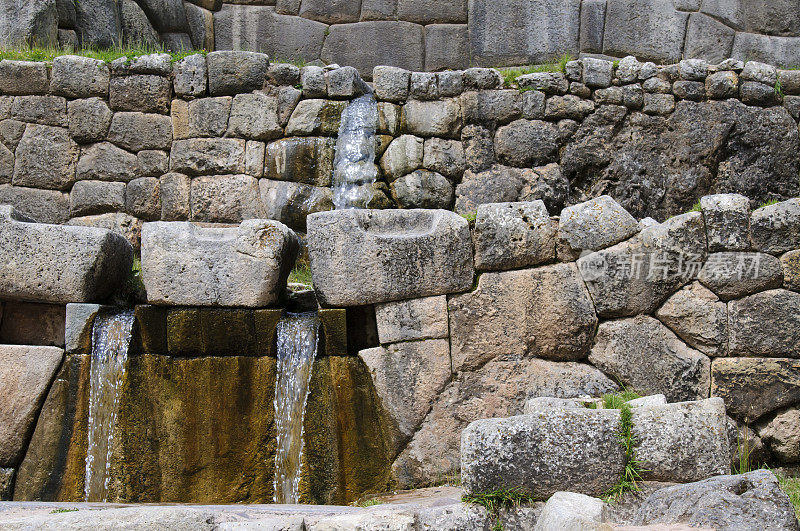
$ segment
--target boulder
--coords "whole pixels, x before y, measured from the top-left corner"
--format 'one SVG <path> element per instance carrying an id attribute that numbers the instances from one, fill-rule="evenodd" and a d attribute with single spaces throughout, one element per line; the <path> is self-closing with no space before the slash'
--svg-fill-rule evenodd
<path id="1" fill-rule="evenodd" d="M 139 254 L 140 246 L 142 221 L 123 212 L 110 212 L 104 214 L 76 217 L 69 220 L 68 225 L 98 228 L 108 230 L 124 237 L 133 248 L 135 254 Z"/>
<path id="2" fill-rule="evenodd" d="M 631 318 L 604 322 L 600 324 L 594 346 L 588 359 L 591 363 L 630 388 L 642 393 L 663 393 L 671 402 L 707 398 L 710 381 L 710 358 L 684 344 L 675 334 L 654 318 L 644 315 Z"/>
<path id="3" fill-rule="evenodd" d="M 117 77 L 113 78 L 110 83 L 109 102 L 111 108 L 116 111 L 135 111 L 165 114 L 169 112 L 172 93 L 172 83 L 165 77 L 154 75 L 129 75 L 131 76 Z"/>
<path id="4" fill-rule="evenodd" d="M 446 296 L 439 296 L 376 304 L 375 309 L 378 337 L 381 344 L 393 343 L 412 340 L 445 338 L 449 336 L 448 322 L 447 318 L 448 314 Z"/>
<path id="5" fill-rule="evenodd" d="M 454 181 L 459 181 L 466 167 L 466 161 L 463 147 L 460 141 L 435 138 L 430 138 L 425 141 L 424 148 L 424 153 L 423 166 L 428 169 L 437 172 Z"/>
<path id="6" fill-rule="evenodd" d="M 317 135 L 334 136 L 338 134 L 340 123 L 341 115 L 346 107 L 346 102 L 317 99 L 307 99 L 300 101 L 292 113 L 287 125 L 285 133 L 288 136 L 300 136 Z"/>
<path id="7" fill-rule="evenodd" d="M 224 138 L 197 138 L 186 140 L 176 140 L 173 144 L 170 157 L 170 171 L 184 173 L 190 175 L 202 175 L 232 173 L 243 173 L 245 169 L 245 153 L 246 143 L 244 139 Z"/>
<path id="8" fill-rule="evenodd" d="M 150 303 L 175 305 L 260 307 L 276 304 L 282 296 L 286 280 L 296 258 L 299 246 L 296 235 L 284 225 L 274 221 L 253 219 L 244 221 L 236 228 L 201 227 L 192 223 L 178 222 L 157 222 L 144 224 L 142 232 L 142 275 Z"/>
<path id="9" fill-rule="evenodd" d="M 557 127 L 552 123 L 536 120 L 529 120 L 521 119 L 499 128 L 495 136 L 495 151 L 501 163 L 517 167 L 527 167 L 546 164 L 557 161 L 557 152 L 559 145 Z"/>
<path id="10" fill-rule="evenodd" d="M 102 141 L 107 137 L 113 114 L 106 102 L 99 98 L 90 98 L 88 99 L 72 100 L 68 102 L 68 109 L 69 131 L 73 139 L 82 144 Z"/>
<path id="11" fill-rule="evenodd" d="M 791 291 L 776 289 L 755 294 L 729 303 L 728 307 L 729 315 L 728 321 L 729 331 L 729 353 L 733 356 L 788 357 L 800 357 L 800 294 Z"/>
<path id="12" fill-rule="evenodd" d="M 555 531 L 569 529 L 591 530 L 598 528 L 604 522 L 608 522 L 608 509 L 606 503 L 599 499 L 582 494 L 562 491 L 554 493 L 546 503 L 536 523 L 535 531 Z"/>
<path id="13" fill-rule="evenodd" d="M 794 250 L 787 253 L 780 257 L 783 269 L 784 287 L 793 291 L 800 292 L 800 250 Z"/>
<path id="14" fill-rule="evenodd" d="M 574 264 L 559 264 L 540 268 L 481 274 L 475 291 L 449 297 L 449 308 L 451 343 L 454 370 L 473 369 L 498 356 L 526 357 L 531 356 L 559 361 L 573 361 L 585 358 L 591 346 L 597 319 L 591 299 Z"/>
<path id="15" fill-rule="evenodd" d="M 374 88 L 376 97 L 381 100 L 400 103 L 405 101 L 408 96 L 410 84 L 411 72 L 403 69 L 391 66 L 376 66 L 373 71 L 372 75 Z"/>
<path id="16" fill-rule="evenodd" d="M 0 394 L 3 398 L 4 404 L 0 417 L 0 467 L 16 467 L 22 459 L 28 441 L 51 381 L 63 358 L 63 350 L 55 347 L 44 347 L 1 345 L 0 350 Z"/>
<path id="17" fill-rule="evenodd" d="M 550 218 L 543 202 L 539 200 L 530 202 L 504 203 L 491 203 L 478 205 L 473 236 L 475 251 L 475 266 L 477 271 L 502 270 L 515 269 L 555 261 L 556 225 Z"/>
<path id="18" fill-rule="evenodd" d="M 215 175 L 192 178 L 190 191 L 192 220 L 202 222 L 237 223 L 243 220 L 263 217 L 263 209 L 261 204 L 258 180 L 250 175 Z"/>
<path id="19" fill-rule="evenodd" d="M 28 124 L 17 148 L 12 183 L 17 186 L 61 190 L 67 190 L 76 179 L 76 166 L 78 161 L 79 147 L 70 137 L 65 128 Z"/>
<path id="20" fill-rule="evenodd" d="M 325 187 L 330 186 L 335 154 L 335 140 L 327 137 L 289 137 L 267 144 L 266 148 L 264 176 L 268 179 L 287 181 Z"/>
<path id="21" fill-rule="evenodd" d="M 760 253 L 732 252 L 711 253 L 698 275 L 698 280 L 712 291 L 724 301 L 735 299 L 767 290 L 780 288 L 783 283 L 783 268 L 779 259 L 771 255 Z"/>
<path id="22" fill-rule="evenodd" d="M 615 244 L 627 239 L 639 232 L 638 222 L 623 208 L 609 196 L 604 195 L 586 202 L 565 208 L 559 218 L 558 236 L 560 251 L 574 260 L 578 258 L 582 251 L 597 251 Z"/>
<path id="23" fill-rule="evenodd" d="M 517 168 L 495 165 L 481 172 L 466 171 L 461 182 L 456 188 L 456 197 L 455 210 L 463 214 L 475 212 L 479 204 L 505 202 L 527 202 L 541 199 L 550 211 L 558 211 L 563 205 L 568 196 L 569 184 L 558 164 L 553 163 L 548 165 L 531 169 L 527 168 Z"/>
<path id="24" fill-rule="evenodd" d="M 12 207 L 4 206 L 0 208 L 0 257 L 0 299 L 59 303 L 78 302 L 95 302 L 109 297 L 127 278 L 131 269 L 132 257 L 132 247 L 121 237 L 106 230 L 89 228 L 60 226 L 35 223 L 15 212 Z"/>
<path id="25" fill-rule="evenodd" d="M 284 181 L 275 181 L 267 179 L 261 179 L 259 185 L 265 216 L 269 219 L 274 219 L 286 224 L 294 229 L 302 231 L 306 230 L 306 217 L 313 213 L 334 210 L 331 189 L 304 184 Z"/>
<path id="26" fill-rule="evenodd" d="M 423 162 L 424 146 L 424 142 L 422 138 L 411 135 L 401 135 L 393 140 L 386 149 L 380 161 L 380 167 L 387 181 L 390 182 L 400 177 L 410 173 L 422 166 Z"/>
<path id="27" fill-rule="evenodd" d="M 45 190 L 7 185 L 0 185 L 0 204 L 11 205 L 16 211 L 25 216 L 37 216 L 40 222 L 58 224 L 65 223 L 69 218 L 69 211 L 70 203 L 68 194 L 53 190 Z"/>
<path id="28" fill-rule="evenodd" d="M 228 127 L 228 135 L 257 140 L 270 140 L 282 136 L 283 130 L 278 120 L 278 102 L 276 97 L 257 92 L 250 94 L 237 94 L 233 99 Z"/>
<path id="29" fill-rule="evenodd" d="M 137 156 L 108 142 L 102 142 L 83 147 L 77 165 L 76 176 L 79 181 L 87 180 L 129 182 L 140 176 L 140 168 Z"/>
<path id="30" fill-rule="evenodd" d="M 548 498 L 556 492 L 568 488 L 574 492 L 590 495 L 601 495 L 616 483 L 625 466 L 625 453 L 617 438 L 620 414 L 618 410 L 555 409 L 514 417 L 477 420 L 466 427 L 461 436 L 461 477 L 465 492 L 474 494 L 493 491 L 513 485 L 539 498 Z"/>
<path id="31" fill-rule="evenodd" d="M 423 26 L 404 21 L 386 20 L 357 22 L 350 24 L 337 24 L 330 27 L 330 32 L 325 38 L 320 57 L 326 63 L 334 62 L 354 66 L 366 79 L 377 65 L 386 64 L 414 71 L 424 71 L 424 30 Z"/>
<path id="32" fill-rule="evenodd" d="M 673 3 L 667 3 L 656 0 L 610 0 L 607 4 L 604 30 L 603 53 L 607 55 L 620 56 L 631 54 L 641 59 L 665 63 L 677 62 L 681 57 L 687 22 L 689 14 L 675 9 Z"/>
<path id="33" fill-rule="evenodd" d="M 769 448 L 773 455 L 785 463 L 795 463 L 800 461 L 800 428 L 800 409 L 792 407 L 778 413 L 772 419 L 758 427 L 758 435 Z"/>
<path id="34" fill-rule="evenodd" d="M 413 208 L 444 209 L 450 209 L 453 203 L 454 191 L 452 184 L 441 174 L 425 170 L 415 170 L 415 171 L 396 180 L 391 184 L 394 198 L 400 208 L 409 209 Z"/>
<path id="35" fill-rule="evenodd" d="M 667 300 L 656 312 L 655 316 L 691 347 L 698 350 L 711 357 L 727 355 L 728 327 L 728 318 L 727 305 L 719 300 L 717 296 L 699 283 L 695 282 L 685 287 Z"/>
<path id="36" fill-rule="evenodd" d="M 72 217 L 99 214 L 106 212 L 124 210 L 125 206 L 125 184 L 118 182 L 86 181 L 80 181 L 74 185 L 70 194 L 70 213 Z"/>
<path id="37" fill-rule="evenodd" d="M 458 99 L 453 98 L 434 101 L 409 100 L 402 108 L 402 119 L 406 125 L 406 130 L 411 134 L 427 137 L 459 138 L 462 124 L 462 110 Z"/>
<path id="38" fill-rule="evenodd" d="M 505 124 L 521 117 L 522 107 L 522 96 L 518 89 L 498 90 L 470 91 L 464 93 L 461 98 L 463 108 L 464 122 L 469 123 Z"/>
<path id="39" fill-rule="evenodd" d="M 705 223 L 709 252 L 730 251 L 747 251 L 750 247 L 750 204 L 747 198 L 738 194 L 719 194 L 703 197 L 700 201 Z"/>
<path id="40" fill-rule="evenodd" d="M 119 112 L 114 114 L 108 136 L 108 141 L 118 145 L 124 149 L 135 152 L 143 150 L 169 150 L 172 142 L 172 123 L 169 116 L 158 114 L 148 114 L 137 112 Z"/>
<path id="41" fill-rule="evenodd" d="M 66 307 L 64 339 L 65 347 L 65 351 L 67 355 L 78 354 L 91 354 L 92 348 L 93 325 L 96 316 L 102 311 L 112 310 L 113 308 L 96 304 L 74 303 L 68 303 Z"/>
<path id="42" fill-rule="evenodd" d="M 3 47 L 28 46 L 36 46 L 45 48 L 55 46 L 57 42 L 58 12 L 55 0 L 36 0 L 22 4 L 4 4 L 0 10 L 0 43 Z"/>
<path id="43" fill-rule="evenodd" d="M 67 125 L 67 103 L 65 97 L 48 95 L 45 96 L 33 95 L 31 96 L 18 96 L 14 98 L 11 108 L 11 117 L 20 121 L 62 127 Z"/>
<path id="44" fill-rule="evenodd" d="M 227 95 L 232 95 L 254 91 L 262 88 L 264 83 L 269 62 L 268 56 L 260 53 L 243 51 L 215 51 L 208 54 L 206 58 L 208 75 L 209 92 L 212 96 Z"/>
<path id="45" fill-rule="evenodd" d="M 779 203 L 762 207 L 754 211 L 751 216 L 751 223 L 753 246 L 758 251 L 773 254 L 778 254 L 795 249 L 800 248 L 800 199 L 795 198 Z"/>
<path id="46" fill-rule="evenodd" d="M 0 62 L 0 93 L 8 95 L 19 95 L 46 94 L 49 90 L 48 70 L 46 64 L 42 62 L 4 60 Z"/>
<path id="47" fill-rule="evenodd" d="M 208 72 L 205 55 L 200 54 L 195 54 L 184 58 L 174 64 L 174 79 L 173 83 L 176 96 L 188 98 L 198 98 L 206 95 L 207 88 Z"/>
<path id="48" fill-rule="evenodd" d="M 101 60 L 78 56 L 67 55 L 54 58 L 51 76 L 51 90 L 53 94 L 74 98 L 107 97 L 109 93 L 109 87 L 110 73 L 108 64 Z"/>
<path id="49" fill-rule="evenodd" d="M 341 210 L 312 214 L 307 219 L 309 253 L 316 291 L 321 303 L 330 306 L 351 306 L 444 294 L 467 290 L 472 285 L 473 271 L 472 255 L 468 223 L 465 219 L 453 213 L 439 210 Z"/>
<path id="50" fill-rule="evenodd" d="M 798 525 L 792 504 L 773 473 L 767 470 L 757 470 L 745 474 L 720 476 L 693 483 L 663 488 L 650 495 L 641 506 L 633 520 L 633 525 L 664 524 L 680 524 L 718 529 L 756 529 L 797 530 Z"/>
<path id="51" fill-rule="evenodd" d="M 570 362 L 554 362 L 532 358 L 520 360 L 498 359 L 490 361 L 474 372 L 455 373 L 453 379 L 439 396 L 417 432 L 392 466 L 400 486 L 423 485 L 433 483 L 459 470 L 460 434 L 469 422 L 479 419 L 521 414 L 526 400 L 538 396 L 567 398 L 597 396 L 618 390 L 617 385 L 598 370 L 586 364 Z"/>
<path id="52" fill-rule="evenodd" d="M 800 360 L 784 358 L 717 358 L 712 362 L 711 379 L 711 395 L 723 398 L 730 415 L 747 422 L 753 422 L 766 414 L 784 407 L 792 405 L 800 401 Z"/>

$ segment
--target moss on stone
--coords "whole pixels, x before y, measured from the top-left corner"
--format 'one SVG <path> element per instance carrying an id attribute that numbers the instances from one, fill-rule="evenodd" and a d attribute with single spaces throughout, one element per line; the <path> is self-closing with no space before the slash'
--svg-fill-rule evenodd
<path id="1" fill-rule="evenodd" d="M 346 309 L 320 309 L 319 314 L 321 323 L 322 339 L 320 353 L 327 356 L 347 356 L 347 334 Z"/>

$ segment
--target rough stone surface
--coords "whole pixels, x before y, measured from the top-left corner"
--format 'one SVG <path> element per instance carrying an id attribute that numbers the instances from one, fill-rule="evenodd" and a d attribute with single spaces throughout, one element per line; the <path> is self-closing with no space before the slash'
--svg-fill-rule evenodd
<path id="1" fill-rule="evenodd" d="M 762 253 L 722 252 L 709 255 L 698 276 L 698 280 L 712 291 L 724 301 L 736 299 L 762 291 L 781 287 L 783 280 L 783 270 L 780 260 L 774 256 Z"/>
<path id="2" fill-rule="evenodd" d="M 4 398 L 4 406 L 0 415 L 0 442 L 0 467 L 16 467 L 23 456 L 27 441 L 34 427 L 33 423 L 44 400 L 49 384 L 63 357 L 63 350 L 53 347 L 40 347 L 3 345 L 0 349 L 1 372 L 0 385 L 0 392 Z"/>
<path id="3" fill-rule="evenodd" d="M 451 344 L 454 370 L 473 369 L 498 356 L 511 356 L 518 357 L 532 356 L 560 361 L 573 361 L 585 358 L 591 345 L 597 320 L 591 300 L 574 264 L 560 264 L 541 268 L 482 274 L 474 291 L 449 298 Z M 560 322 L 560 327 L 552 327 L 552 322 Z"/>
<path id="4" fill-rule="evenodd" d="M 745 251 L 750 249 L 750 204 L 746 197 L 736 194 L 720 194 L 702 197 L 700 202 L 705 222 L 709 252 L 728 251 Z"/>
<path id="5" fill-rule="evenodd" d="M 403 106 L 403 119 L 409 133 L 425 137 L 434 136 L 448 138 L 458 138 L 462 124 L 461 107 L 457 99 L 446 99 L 437 101 L 425 101 L 411 100 Z"/>
<path id="6" fill-rule="evenodd" d="M 761 439 L 769 448 L 772 453 L 782 462 L 795 463 L 800 461 L 800 433 L 797 428 L 800 424 L 800 409 L 793 407 L 780 412 L 765 424 L 758 428 L 758 434 Z"/>
<path id="7" fill-rule="evenodd" d="M 419 137 L 411 135 L 401 135 L 393 140 L 384 153 L 380 160 L 380 167 L 386 179 L 390 182 L 400 177 L 408 174 L 416 170 L 422 166 L 424 153 L 424 140 Z"/>
<path id="8" fill-rule="evenodd" d="M 670 401 L 693 400 L 708 397 L 710 370 L 710 361 L 706 356 L 687 346 L 672 332 L 657 320 L 644 314 L 633 318 L 605 322 L 600 324 L 594 346 L 589 357 L 590 362 L 608 374 L 612 375 L 625 385 L 644 393 L 663 393 Z"/>
<path id="9" fill-rule="evenodd" d="M 439 173 L 451 180 L 459 181 L 466 167 L 466 161 L 464 151 L 461 142 L 453 140 L 448 140 L 436 138 L 430 138 L 425 141 L 424 148 L 424 157 L 423 164 L 425 168 Z"/>
<path id="10" fill-rule="evenodd" d="M 106 230 L 48 225 L 29 222 L 15 212 L 11 206 L 0 207 L 0 224 L 3 228 L 0 239 L 0 273 L 0 293 L 3 299 L 58 303 L 77 302 L 90 302 L 107 297 L 126 279 L 131 267 L 132 250 L 124 239 Z M 52 264 L 70 264 L 70 267 L 52 267 Z"/>
<path id="11" fill-rule="evenodd" d="M 800 199 L 791 199 L 786 201 L 756 209 L 751 216 L 751 225 L 753 245 L 756 250 L 772 254 L 778 254 L 795 249 L 800 247 Z"/>
<path id="12" fill-rule="evenodd" d="M 32 188 L 17 187 L 10 185 L 0 185 L 0 203 L 10 205 L 23 215 L 31 218 L 35 217 L 37 221 L 45 223 L 60 224 L 66 222 L 69 218 L 69 195 L 55 190 L 43 190 Z"/>
<path id="13" fill-rule="evenodd" d="M 269 179 L 288 181 L 318 186 L 330 186 L 335 152 L 335 141 L 329 138 L 321 137 L 292 137 L 269 143 L 266 148 L 264 176 Z"/>
<path id="14" fill-rule="evenodd" d="M 282 181 L 275 181 L 267 179 L 261 179 L 259 185 L 265 216 L 270 219 L 276 219 L 295 229 L 302 231 L 306 229 L 306 219 L 310 214 L 332 210 L 334 208 L 331 189 L 304 184 Z"/>
<path id="15" fill-rule="evenodd" d="M 64 190 L 69 188 L 74 181 L 79 149 L 77 145 L 69 136 L 66 130 L 62 128 L 39 125 L 28 125 L 16 150 L 14 172 L 12 181 L 14 185 L 49 189 Z"/>
<path id="16" fill-rule="evenodd" d="M 114 181 L 128 182 L 138 177 L 140 173 L 140 168 L 137 156 L 110 143 L 102 142 L 82 148 L 76 171 L 77 180 Z"/>
<path id="17" fill-rule="evenodd" d="M 178 140 L 173 143 L 170 159 L 170 171 L 193 175 L 202 175 L 228 173 L 242 173 L 245 169 L 245 153 L 246 143 L 243 139 L 223 138 L 209 138 L 207 139 L 200 139 Z"/>
<path id="18" fill-rule="evenodd" d="M 729 353 L 734 356 L 789 357 L 800 358 L 800 294 L 786 290 L 778 289 L 758 293 L 729 303 Z"/>
<path id="19" fill-rule="evenodd" d="M 115 212 L 125 209 L 125 184 L 120 182 L 80 181 L 73 186 L 70 196 L 70 212 L 72 217 L 105 213 L 111 211 Z"/>
<path id="20" fill-rule="evenodd" d="M 391 186 L 395 200 L 400 208 L 411 209 L 409 208 L 450 209 L 453 203 L 454 191 L 452 184 L 441 174 L 425 170 L 417 170 L 394 181 Z"/>
<path id="21" fill-rule="evenodd" d="M 285 130 L 286 136 L 294 136 L 321 135 L 332 136 L 337 135 L 340 123 L 340 117 L 346 106 L 345 102 L 317 99 L 301 100 L 292 113 Z"/>
<path id="22" fill-rule="evenodd" d="M 0 93 L 10 95 L 46 94 L 49 89 L 48 73 L 47 66 L 42 62 L 4 60 L 0 62 Z"/>
<path id="23" fill-rule="evenodd" d="M 116 77 L 111 80 L 110 85 L 109 103 L 111 108 L 116 111 L 136 111 L 148 113 L 158 113 L 165 114 L 169 112 L 172 89 L 170 81 L 165 77 L 153 75 L 133 75 L 122 77 Z"/>
<path id="24" fill-rule="evenodd" d="M 783 268 L 784 284 L 785 288 L 793 291 L 800 292 L 800 250 L 795 250 L 784 254 L 781 258 Z"/>
<path id="25" fill-rule="evenodd" d="M 690 346 L 709 356 L 723 356 L 727 354 L 728 329 L 728 320 L 727 305 L 719 300 L 717 296 L 699 283 L 695 282 L 678 292 L 667 300 L 655 313 L 656 317 Z"/>
<path id="26" fill-rule="evenodd" d="M 582 494 L 562 491 L 553 494 L 545 505 L 535 527 L 536 531 L 547 531 L 561 529 L 595 529 L 608 519 L 608 509 L 606 503 L 599 499 Z"/>
<path id="27" fill-rule="evenodd" d="M 630 214 L 610 197 L 604 195 L 590 201 L 566 208 L 562 211 L 559 220 L 558 234 L 559 246 L 563 247 L 563 252 L 576 259 L 582 251 L 596 251 L 610 246 L 625 240 L 639 232 L 638 223 Z"/>
<path id="28" fill-rule="evenodd" d="M 209 93 L 213 96 L 239 94 L 261 89 L 264 83 L 269 62 L 268 55 L 254 52 L 232 51 L 216 51 L 208 54 L 206 58 L 208 74 Z"/>
<path id="29" fill-rule="evenodd" d="M 58 305 L 18 302 L 5 302 L 0 327 L 0 344 L 9 344 L 65 347 L 65 310 L 63 305 Z"/>
<path id="30" fill-rule="evenodd" d="M 478 271 L 513 269 L 550 262 L 555 260 L 556 226 L 549 216 L 543 201 L 513 203 L 492 203 L 480 205 L 477 210 L 473 239 L 475 250 L 475 266 Z"/>
<path id="31" fill-rule="evenodd" d="M 113 114 L 106 102 L 99 98 L 90 98 L 88 99 L 73 100 L 68 103 L 69 130 L 72 137 L 76 142 L 83 143 L 97 142 L 104 140 L 109 130 Z"/>
<path id="32" fill-rule="evenodd" d="M 527 167 L 554 162 L 557 154 L 558 144 L 557 127 L 553 124 L 537 120 L 527 120 L 521 119 L 499 128 L 495 137 L 495 151 L 500 162 L 513 166 L 522 167 Z"/>
<path id="33" fill-rule="evenodd" d="M 96 304 L 70 303 L 66 306 L 64 340 L 65 345 L 64 347 L 67 355 L 80 354 L 91 354 L 92 346 L 93 325 L 95 318 L 101 310 L 105 310 L 110 308 Z"/>
<path id="34" fill-rule="evenodd" d="M 524 168 L 520 169 L 497 165 L 480 172 L 466 171 L 461 182 L 456 188 L 455 211 L 464 214 L 476 211 L 478 206 L 485 203 L 512 202 L 542 200 L 549 211 L 558 211 L 564 204 L 570 186 L 557 163 L 531 169 Z"/>
<path id="35" fill-rule="evenodd" d="M 378 336 L 381 344 L 423 339 L 447 338 L 449 334 L 447 315 L 447 303 L 445 295 L 425 298 L 378 304 L 375 307 Z"/>
<path id="36" fill-rule="evenodd" d="M 136 152 L 143 150 L 169 150 L 172 142 L 172 123 L 168 116 L 157 114 L 148 114 L 137 112 L 119 112 L 114 114 L 108 136 L 109 141 L 127 150 Z"/>
<path id="37" fill-rule="evenodd" d="M 720 476 L 693 483 L 668 487 L 657 491 L 648 497 L 633 519 L 633 525 L 663 524 L 684 524 L 693 527 L 703 527 L 719 529 L 730 528 L 760 528 L 796 530 L 798 526 L 794 511 L 787 495 L 780 487 L 776 477 L 769 470 L 758 470 L 741 475 Z"/>
<path id="38" fill-rule="evenodd" d="M 451 212 L 430 210 L 404 211 L 343 210 L 328 213 L 317 213 L 308 217 L 308 241 L 312 272 L 318 297 L 323 304 L 334 306 L 350 306 L 443 294 L 469 289 L 472 283 L 473 267 L 468 221 Z M 402 238 L 399 230 L 402 226 Z"/>
<path id="39" fill-rule="evenodd" d="M 421 71 L 424 67 L 423 26 L 408 22 L 400 21 L 373 21 L 348 24 L 339 24 L 332 26 L 323 46 L 320 57 L 325 63 L 337 61 L 343 64 L 354 66 L 362 76 L 368 77 L 376 65 L 387 64 L 410 70 Z"/>
<path id="40" fill-rule="evenodd" d="M 278 119 L 278 102 L 276 98 L 258 92 L 251 94 L 238 94 L 234 97 L 228 127 L 228 135 L 257 140 L 270 140 L 281 136 L 283 131 Z"/>
<path id="41" fill-rule="evenodd" d="M 722 397 L 725 401 L 728 412 L 734 417 L 751 422 L 771 412 L 798 402 L 800 398 L 800 371 L 800 361 L 786 358 L 717 358 L 712 362 L 711 395 Z"/>
<path id="42" fill-rule="evenodd" d="M 662 2 L 658 0 L 611 0 L 607 1 L 603 54 L 621 56 L 631 54 L 640 59 L 661 62 L 675 62 L 681 58 L 681 50 L 684 39 L 688 13 L 676 11 L 672 3 Z"/>
<path id="43" fill-rule="evenodd" d="M 145 223 L 142 232 L 142 274 L 150 303 L 195 306 L 234 306 L 257 307 L 275 304 L 281 295 L 298 250 L 297 237 L 291 230 L 278 222 L 266 220 L 248 220 L 241 223 L 238 228 L 205 228 L 189 223 Z"/>
<path id="44" fill-rule="evenodd" d="M 248 175 L 216 175 L 193 178 L 191 184 L 191 206 L 192 220 L 203 222 L 230 223 L 237 223 L 243 220 L 262 217 L 263 210 L 259 196 L 259 187 L 257 179 Z"/>
<path id="45" fill-rule="evenodd" d="M 110 73 L 108 65 L 101 60 L 84 57 L 67 55 L 58 57 L 53 60 L 53 66 L 51 74 L 51 91 L 55 94 L 72 98 L 107 97 L 109 90 Z"/>
<path id="46" fill-rule="evenodd" d="M 201 97 L 207 94 L 208 71 L 205 56 L 201 54 L 196 54 L 184 58 L 174 64 L 174 79 L 173 83 L 176 96 L 181 97 Z"/>

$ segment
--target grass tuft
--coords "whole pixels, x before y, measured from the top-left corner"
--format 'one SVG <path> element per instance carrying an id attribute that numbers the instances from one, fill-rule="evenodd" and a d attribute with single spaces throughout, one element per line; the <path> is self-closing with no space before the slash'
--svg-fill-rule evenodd
<path id="1" fill-rule="evenodd" d="M 638 393 L 624 388 L 622 392 L 603 395 L 603 404 L 605 409 L 622 409 L 623 405 L 630 401 L 642 397 Z"/>
<path id="2" fill-rule="evenodd" d="M 357 507 L 367 507 L 384 504 L 384 502 L 376 498 L 369 498 L 371 499 L 360 500 L 352 504 Z"/>
<path id="3" fill-rule="evenodd" d="M 502 531 L 503 527 L 500 521 L 500 510 L 516 507 L 522 504 L 535 502 L 535 498 L 523 489 L 518 487 L 509 489 L 499 488 L 489 492 L 483 493 L 466 494 L 462 496 L 462 502 L 478 505 L 485 507 L 487 511 L 496 521 L 492 531 Z"/>
<path id="4" fill-rule="evenodd" d="M 196 54 L 208 54 L 206 50 L 184 50 L 176 51 L 166 50 L 162 48 L 146 46 L 128 47 L 118 46 L 106 49 L 97 49 L 91 48 L 74 50 L 70 48 L 50 47 L 22 47 L 0 48 L 0 59 L 41 62 L 51 62 L 57 57 L 67 55 L 76 55 L 101 60 L 109 63 L 120 58 L 126 58 L 130 61 L 138 57 L 159 53 L 166 53 L 170 55 L 172 62 L 176 62 L 188 56 Z"/>
<path id="5" fill-rule="evenodd" d="M 71 512 L 75 512 L 79 510 L 80 509 L 74 508 L 58 508 L 50 511 L 50 514 L 57 514 Z"/>
<path id="6" fill-rule="evenodd" d="M 702 212 L 701 202 L 698 200 L 692 207 L 688 212 Z"/>
<path id="7" fill-rule="evenodd" d="M 556 59 L 551 63 L 499 69 L 500 74 L 503 78 L 505 87 L 510 88 L 514 86 L 518 77 L 527 74 L 541 72 L 558 72 L 565 73 L 566 63 L 574 59 L 570 54 L 564 54 Z"/>
<path id="8" fill-rule="evenodd" d="M 617 500 L 624 494 L 631 491 L 639 491 L 638 482 L 642 480 L 640 473 L 644 471 L 641 467 L 641 462 L 636 459 L 634 448 L 636 441 L 632 433 L 632 412 L 630 407 L 625 401 L 620 408 L 620 424 L 617 436 L 619 443 L 623 448 L 625 452 L 625 466 L 617 483 L 604 493 L 602 499 L 607 502 L 612 503 Z"/>
<path id="9" fill-rule="evenodd" d="M 777 199 L 772 199 L 774 200 L 769 200 L 759 205 L 758 208 L 761 208 L 774 205 L 779 203 L 780 201 Z"/>
<path id="10" fill-rule="evenodd" d="M 800 478 L 790 478 L 783 474 L 778 472 L 776 475 L 781 487 L 787 494 L 795 510 L 796 517 L 800 520 Z"/>
<path id="11" fill-rule="evenodd" d="M 298 262 L 291 272 L 288 278 L 288 282 L 302 284 L 309 287 L 313 287 L 313 280 L 310 265 L 305 262 Z"/>

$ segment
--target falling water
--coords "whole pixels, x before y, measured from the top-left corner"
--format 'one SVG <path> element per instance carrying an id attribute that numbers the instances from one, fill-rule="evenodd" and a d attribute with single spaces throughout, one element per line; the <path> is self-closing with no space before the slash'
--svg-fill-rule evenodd
<path id="1" fill-rule="evenodd" d="M 109 472 L 113 442 L 114 427 L 117 417 L 121 386 L 123 381 L 134 319 L 134 314 L 131 309 L 114 314 L 98 315 L 95 320 L 93 328 L 93 344 L 90 373 L 90 385 L 88 431 L 88 443 L 85 472 L 85 501 L 107 501 L 110 476 Z"/>
<path id="2" fill-rule="evenodd" d="M 359 208 L 366 208 L 373 195 L 373 186 L 377 178 L 377 168 L 375 164 L 375 134 L 378 118 L 377 106 L 374 96 L 370 93 L 351 101 L 342 114 L 336 147 L 333 181 L 333 202 L 336 209 Z"/>
<path id="3" fill-rule="evenodd" d="M 278 361 L 275 397 L 275 413 L 277 436 L 276 468 L 274 483 L 274 502 L 279 503 L 299 503 L 299 484 L 303 445 L 303 422 L 313 362 L 317 351 L 319 318 L 315 311 L 301 314 L 287 313 L 279 323 L 277 329 L 277 347 Z"/>

